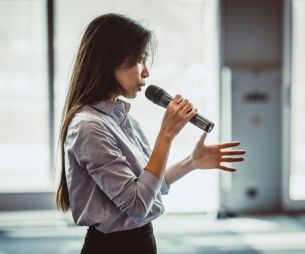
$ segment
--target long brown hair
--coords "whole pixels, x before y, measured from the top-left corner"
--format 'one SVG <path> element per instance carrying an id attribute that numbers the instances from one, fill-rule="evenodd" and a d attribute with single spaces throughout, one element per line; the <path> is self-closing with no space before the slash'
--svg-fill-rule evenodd
<path id="1" fill-rule="evenodd" d="M 82 38 L 80 45 L 74 64 L 69 87 L 67 94 L 62 116 L 59 138 L 61 176 L 56 195 L 56 203 L 58 208 L 65 212 L 69 210 L 70 204 L 68 189 L 65 172 L 65 160 L 64 145 L 69 125 L 76 112 L 86 105 L 96 103 L 96 102 L 112 98 L 112 96 L 121 94 L 124 95 L 124 91 L 116 80 L 113 71 L 127 59 L 130 65 L 135 64 L 141 57 L 144 51 L 150 49 L 152 56 L 156 45 L 156 41 L 153 32 L 147 29 L 139 23 L 123 15 L 115 14 L 111 13 L 97 17 L 89 24 Z"/>

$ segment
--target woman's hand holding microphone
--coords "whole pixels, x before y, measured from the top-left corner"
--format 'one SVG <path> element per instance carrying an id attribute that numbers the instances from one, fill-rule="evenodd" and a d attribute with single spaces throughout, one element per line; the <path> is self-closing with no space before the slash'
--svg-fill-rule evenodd
<path id="1" fill-rule="evenodd" d="M 187 99 L 183 99 L 180 95 L 176 95 L 173 99 L 168 105 L 161 125 L 160 135 L 165 135 L 163 136 L 167 137 L 171 142 L 174 138 L 180 131 L 188 122 L 191 118 L 195 116 L 197 112 L 197 109 L 193 107 L 193 106 Z"/>

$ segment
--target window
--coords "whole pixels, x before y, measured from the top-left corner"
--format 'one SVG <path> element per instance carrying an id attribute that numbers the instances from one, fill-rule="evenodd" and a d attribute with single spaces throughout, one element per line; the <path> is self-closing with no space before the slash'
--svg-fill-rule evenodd
<path id="1" fill-rule="evenodd" d="M 1 32 L 0 47 L 1 52 L 0 65 L 0 116 L 1 120 L 0 145 L 0 192 L 30 192 L 51 190 L 52 179 L 50 178 L 48 133 L 49 129 L 48 124 L 48 103 L 47 70 L 46 15 L 45 1 L 32 0 L 24 1 L 14 0 L 16 1 L 0 1 L 0 28 Z"/>

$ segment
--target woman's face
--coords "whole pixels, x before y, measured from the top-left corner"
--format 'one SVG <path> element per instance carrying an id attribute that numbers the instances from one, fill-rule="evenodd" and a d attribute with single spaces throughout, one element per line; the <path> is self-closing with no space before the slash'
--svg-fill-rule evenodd
<path id="1" fill-rule="evenodd" d="M 142 88 L 145 84 L 145 78 L 149 77 L 149 72 L 146 63 L 148 55 L 147 53 L 144 53 L 140 59 L 134 64 L 131 67 L 130 64 L 126 63 L 121 64 L 115 71 L 115 77 L 118 82 L 125 91 L 124 97 L 129 98 L 131 99 L 136 97 L 137 92 L 141 91 L 141 86 Z"/>

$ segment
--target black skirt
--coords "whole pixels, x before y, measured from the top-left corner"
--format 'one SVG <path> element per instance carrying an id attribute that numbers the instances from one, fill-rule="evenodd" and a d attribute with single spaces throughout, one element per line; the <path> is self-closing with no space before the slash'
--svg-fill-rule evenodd
<path id="1" fill-rule="evenodd" d="M 129 230 L 110 233 L 103 233 L 97 230 L 93 226 L 88 228 L 81 254 L 120 254 L 124 253 L 141 254 L 157 254 L 157 248 L 152 225 L 153 224 L 149 223 L 139 228 Z"/>

